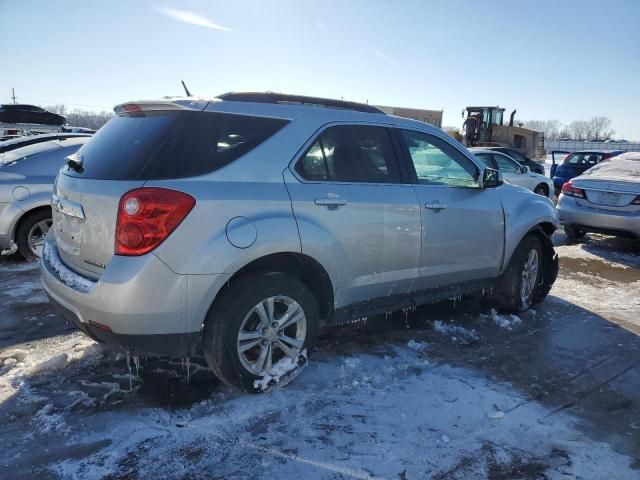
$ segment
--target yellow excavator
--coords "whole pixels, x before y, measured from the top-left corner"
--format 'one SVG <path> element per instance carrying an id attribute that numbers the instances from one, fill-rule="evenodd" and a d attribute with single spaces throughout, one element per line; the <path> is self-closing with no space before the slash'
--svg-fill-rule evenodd
<path id="1" fill-rule="evenodd" d="M 527 157 L 534 158 L 544 156 L 544 133 L 514 125 L 515 110 L 511 113 L 508 124 L 504 124 L 503 120 L 505 109 L 498 106 L 468 106 L 462 113 L 464 121 L 463 126 L 463 142 L 467 147 L 476 146 L 494 146 L 509 147 L 515 149 Z"/>

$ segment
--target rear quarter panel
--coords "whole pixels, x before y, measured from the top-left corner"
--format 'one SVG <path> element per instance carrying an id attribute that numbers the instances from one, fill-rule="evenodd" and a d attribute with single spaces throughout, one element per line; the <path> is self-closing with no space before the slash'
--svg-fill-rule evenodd
<path id="1" fill-rule="evenodd" d="M 196 204 L 183 223 L 153 252 L 174 271 L 181 274 L 232 274 L 250 262 L 265 255 L 283 252 L 301 252 L 297 226 L 292 213 L 290 200 L 281 176 L 279 182 L 239 182 L 178 180 L 149 182 L 144 186 L 155 186 L 174 189 L 192 195 L 196 200 Z M 231 237 L 240 247 L 231 243 Z"/>

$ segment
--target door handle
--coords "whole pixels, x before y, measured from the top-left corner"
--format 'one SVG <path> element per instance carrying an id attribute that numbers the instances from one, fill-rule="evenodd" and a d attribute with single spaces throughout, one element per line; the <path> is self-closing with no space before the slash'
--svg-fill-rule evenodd
<path id="1" fill-rule="evenodd" d="M 330 194 L 325 197 L 315 199 L 315 204 L 319 206 L 324 206 L 328 208 L 333 209 L 346 205 L 347 203 L 345 199 L 339 196 Z"/>
<path id="2" fill-rule="evenodd" d="M 425 207 L 426 209 L 437 210 L 442 210 L 447 208 L 447 205 L 438 201 L 439 200 L 435 200 L 430 203 L 425 203 Z"/>

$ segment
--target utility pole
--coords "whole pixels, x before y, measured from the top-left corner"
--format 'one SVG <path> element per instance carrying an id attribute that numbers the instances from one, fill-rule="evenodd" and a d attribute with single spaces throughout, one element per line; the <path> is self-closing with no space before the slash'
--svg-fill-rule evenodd
<path id="1" fill-rule="evenodd" d="M 12 88 L 12 98 L 14 106 L 16 104 L 16 100 L 14 88 Z"/>

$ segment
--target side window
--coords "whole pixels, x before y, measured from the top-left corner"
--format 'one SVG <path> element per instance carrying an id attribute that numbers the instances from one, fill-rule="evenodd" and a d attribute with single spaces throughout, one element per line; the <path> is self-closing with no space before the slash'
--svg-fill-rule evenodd
<path id="1" fill-rule="evenodd" d="M 515 150 L 508 150 L 503 152 L 504 153 L 519 162 L 523 164 L 527 163 L 527 159 L 524 155 L 519 152 Z"/>
<path id="2" fill-rule="evenodd" d="M 495 169 L 496 169 L 496 166 L 492 155 L 484 153 L 478 153 L 480 154 L 475 154 L 476 157 L 481 160 L 483 164 L 490 168 Z"/>
<path id="3" fill-rule="evenodd" d="M 504 173 L 521 173 L 519 164 L 513 160 L 503 155 L 498 154 L 494 154 L 493 157 L 498 167 L 498 169 Z"/>
<path id="4" fill-rule="evenodd" d="M 325 130 L 302 158 L 297 163 L 295 169 L 305 180 L 369 183 L 400 183 L 400 179 L 396 156 L 388 129 L 383 127 L 360 126 L 354 125 L 333 126 Z"/>
<path id="5" fill-rule="evenodd" d="M 478 188 L 477 178 L 478 174 L 477 169 L 474 164 L 452 146 L 443 140 L 424 133 L 403 130 L 402 134 L 408 149 L 410 157 L 414 166 L 419 184 Z"/>

